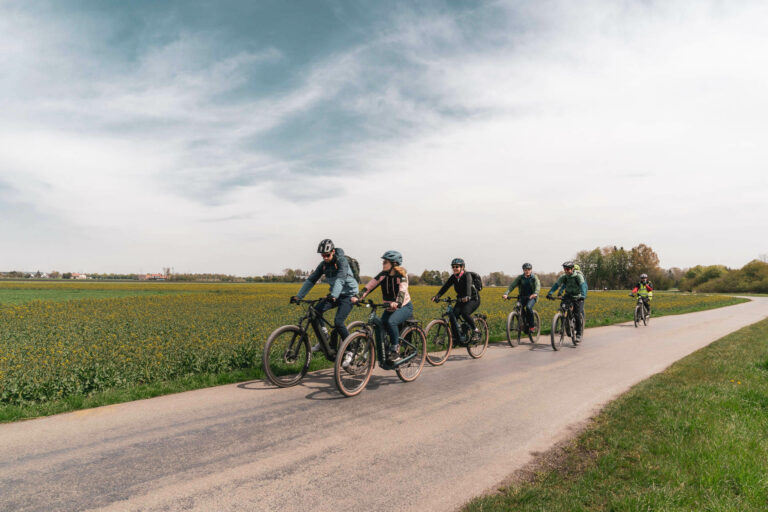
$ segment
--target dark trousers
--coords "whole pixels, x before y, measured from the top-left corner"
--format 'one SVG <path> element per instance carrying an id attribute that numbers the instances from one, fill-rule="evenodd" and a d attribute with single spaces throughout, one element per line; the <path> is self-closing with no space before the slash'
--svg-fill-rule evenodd
<path id="1" fill-rule="evenodd" d="M 459 316 L 474 330 L 476 327 L 473 319 L 471 315 L 480 306 L 480 299 L 478 298 L 464 303 L 460 302 L 456 303 L 450 313 L 450 321 L 452 330 L 457 339 L 460 339 L 461 333 L 458 325 L 457 316 Z"/>
<path id="2" fill-rule="evenodd" d="M 390 350 L 396 350 L 399 346 L 399 325 L 409 319 L 413 313 L 413 305 L 411 301 L 409 303 L 392 312 L 386 311 L 382 314 L 381 319 L 384 326 L 390 336 L 391 343 L 390 346 Z"/>
<path id="3" fill-rule="evenodd" d="M 534 322 L 533 308 L 537 301 L 537 298 L 524 297 L 520 297 L 520 301 L 523 306 L 522 310 L 528 327 L 535 327 Z"/>
<path id="4" fill-rule="evenodd" d="M 582 318 L 584 315 L 584 299 L 579 299 L 574 301 L 574 312 L 576 316 L 575 318 L 576 332 L 579 335 L 581 335 L 583 331 Z"/>
<path id="5" fill-rule="evenodd" d="M 333 308 L 338 308 L 334 321 L 334 327 L 341 337 L 341 341 L 350 335 L 346 327 L 345 322 L 351 311 L 353 306 L 351 300 L 351 296 L 341 296 L 335 301 L 325 299 L 318 303 L 315 308 L 321 315 L 326 311 Z"/>

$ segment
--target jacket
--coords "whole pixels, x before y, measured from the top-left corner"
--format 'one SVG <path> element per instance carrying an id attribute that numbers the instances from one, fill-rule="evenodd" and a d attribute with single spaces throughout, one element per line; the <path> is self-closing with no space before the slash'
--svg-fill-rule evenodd
<path id="1" fill-rule="evenodd" d="M 337 298 L 342 295 L 347 296 L 357 295 L 359 285 L 355 278 L 342 249 L 337 247 L 334 259 L 330 263 L 321 262 L 312 273 L 308 277 L 303 284 L 297 295 L 301 299 L 307 294 L 322 276 L 324 276 L 330 287 L 329 293 L 333 298 Z"/>

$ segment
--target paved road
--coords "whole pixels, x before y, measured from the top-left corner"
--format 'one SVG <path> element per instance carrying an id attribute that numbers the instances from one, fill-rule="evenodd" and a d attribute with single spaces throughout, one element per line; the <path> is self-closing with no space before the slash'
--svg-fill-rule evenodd
<path id="1" fill-rule="evenodd" d="M 597 408 L 632 385 L 725 334 L 768 316 L 768 299 L 759 298 L 749 303 L 705 312 L 654 319 L 649 327 L 636 329 L 629 324 L 589 329 L 582 346 L 554 352 L 547 345 L 491 346 L 483 360 L 472 360 L 459 350 L 442 368 L 426 368 L 418 380 L 404 385 L 393 373 L 377 371 L 365 392 L 353 399 L 340 398 L 327 371 L 313 374 L 301 386 L 278 390 L 256 382 L 207 389 L 0 426 L 0 510 L 154 510 L 276 511 L 281 510 L 452 510 L 499 482 L 538 452 L 569 435 L 569 427 L 588 418 Z"/>

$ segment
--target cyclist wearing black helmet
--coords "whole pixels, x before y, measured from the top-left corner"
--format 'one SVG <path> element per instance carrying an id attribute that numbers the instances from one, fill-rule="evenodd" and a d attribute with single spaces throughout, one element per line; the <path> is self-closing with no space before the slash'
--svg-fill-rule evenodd
<path id="1" fill-rule="evenodd" d="M 330 286 L 329 295 L 315 306 L 316 310 L 321 314 L 330 309 L 338 307 L 334 322 L 334 326 L 344 340 L 349 334 L 345 322 L 352 309 L 351 298 L 358 293 L 358 284 L 342 249 L 336 247 L 330 239 L 324 239 L 318 244 L 317 252 L 321 254 L 323 260 L 309 276 L 303 284 L 297 295 L 291 298 L 291 302 L 298 299 L 302 299 L 312 288 L 323 275 Z M 319 351 L 321 347 L 319 343 L 312 347 L 313 352 Z"/>
<path id="2" fill-rule="evenodd" d="M 529 262 L 522 265 L 523 273 L 514 279 L 503 298 L 507 299 L 510 293 L 518 286 L 520 291 L 518 292 L 520 303 L 524 305 L 523 311 L 528 326 L 531 332 L 535 331 L 533 312 L 533 308 L 537 300 L 541 285 L 538 276 L 532 273 L 532 266 Z"/>
<path id="3" fill-rule="evenodd" d="M 547 294 L 547 298 L 552 298 L 552 294 L 560 287 L 564 288 L 564 295 L 576 299 L 574 303 L 576 316 L 576 340 L 580 341 L 582 336 L 583 328 L 581 324 L 581 320 L 584 314 L 584 300 L 586 288 L 586 282 L 582 274 L 573 272 L 575 264 L 571 261 L 566 261 L 563 265 L 564 273 L 554 284 Z"/>
<path id="4" fill-rule="evenodd" d="M 413 306 L 408 289 L 408 278 L 406 269 L 402 267 L 403 257 L 399 251 L 389 250 L 382 255 L 382 271 L 365 285 L 360 294 L 360 301 L 373 291 L 376 287 L 381 286 L 384 303 L 389 302 L 389 308 L 382 313 L 381 320 L 390 336 L 390 346 L 387 358 L 392 362 L 399 360 L 399 326 L 413 315 Z M 352 301 L 357 302 L 356 296 Z"/>
<path id="5" fill-rule="evenodd" d="M 438 292 L 431 300 L 435 301 L 453 285 L 457 298 L 457 302 L 455 306 L 451 311 L 450 316 L 451 327 L 458 340 L 461 338 L 457 335 L 460 333 L 456 315 L 460 315 L 468 325 L 472 328 L 473 332 L 471 341 L 475 341 L 479 340 L 481 334 L 474 321 L 471 315 L 480 306 L 480 297 L 472 282 L 472 277 L 469 272 L 465 271 L 465 263 L 463 259 L 459 258 L 454 258 L 451 263 L 453 273 L 446 281 Z"/>

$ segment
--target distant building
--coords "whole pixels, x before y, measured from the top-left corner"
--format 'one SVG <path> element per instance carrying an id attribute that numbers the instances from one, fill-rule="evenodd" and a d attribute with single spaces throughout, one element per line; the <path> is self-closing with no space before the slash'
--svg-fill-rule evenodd
<path id="1" fill-rule="evenodd" d="M 147 274 L 139 274 L 137 278 L 141 281 L 151 280 L 160 281 L 164 281 L 169 277 L 164 274 L 160 273 L 151 273 Z"/>
<path id="2" fill-rule="evenodd" d="M 88 278 L 87 274 L 74 272 L 72 273 L 71 274 L 71 279 L 78 279 L 83 280 L 88 279 Z"/>

